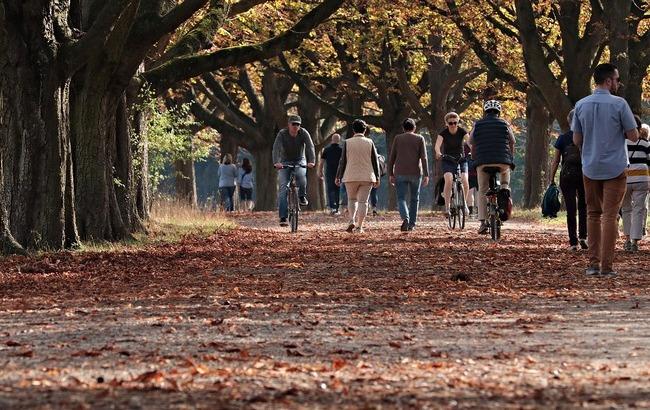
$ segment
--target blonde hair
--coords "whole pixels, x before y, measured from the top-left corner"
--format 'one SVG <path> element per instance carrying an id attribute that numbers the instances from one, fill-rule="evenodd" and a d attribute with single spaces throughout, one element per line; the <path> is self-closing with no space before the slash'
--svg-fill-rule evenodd
<path id="1" fill-rule="evenodd" d="M 222 164 L 231 164 L 232 162 L 232 156 L 229 152 L 228 154 L 225 154 L 222 160 Z"/>
<path id="2" fill-rule="evenodd" d="M 451 118 L 455 118 L 460 119 L 460 115 L 455 112 L 450 112 L 445 115 L 444 120 L 446 122 Z"/>

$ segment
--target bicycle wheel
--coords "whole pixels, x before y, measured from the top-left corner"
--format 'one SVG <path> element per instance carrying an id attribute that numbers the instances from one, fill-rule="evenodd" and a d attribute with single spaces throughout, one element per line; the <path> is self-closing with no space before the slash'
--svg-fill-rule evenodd
<path id="1" fill-rule="evenodd" d="M 497 241 L 499 238 L 499 228 L 498 223 L 499 221 L 496 214 L 497 210 L 495 208 L 493 204 L 491 204 L 490 207 L 490 231 L 492 240 Z"/>
<path id="2" fill-rule="evenodd" d="M 291 232 L 297 232 L 298 228 L 298 223 L 299 207 L 298 196 L 296 188 L 293 188 L 291 194 L 290 193 L 291 201 L 290 211 L 291 219 L 290 224 L 291 228 Z"/>
<path id="3" fill-rule="evenodd" d="M 455 227 L 455 215 L 454 210 L 455 212 L 454 205 L 454 194 L 452 189 L 452 191 L 450 201 L 447 218 L 448 222 L 448 225 L 450 229 L 454 229 Z"/>
<path id="4" fill-rule="evenodd" d="M 463 230 L 465 226 L 465 221 L 467 216 L 465 212 L 465 202 L 464 193 L 461 186 L 458 190 L 458 208 L 457 206 L 458 223 L 459 229 Z"/>

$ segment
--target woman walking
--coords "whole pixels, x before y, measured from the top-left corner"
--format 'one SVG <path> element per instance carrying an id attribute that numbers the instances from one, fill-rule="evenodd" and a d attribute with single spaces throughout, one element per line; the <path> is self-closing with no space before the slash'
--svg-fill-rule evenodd
<path id="1" fill-rule="evenodd" d="M 232 163 L 232 154 L 225 154 L 221 164 L 219 167 L 219 190 L 222 203 L 225 211 L 230 212 L 234 211 L 233 197 L 235 190 L 235 183 L 237 176 L 237 169 L 236 165 Z"/>
<path id="2" fill-rule="evenodd" d="M 380 185 L 380 167 L 376 148 L 373 141 L 364 135 L 369 127 L 363 120 L 355 120 L 352 125 L 354 135 L 345 141 L 335 183 L 340 186 L 341 182 L 345 183 L 347 194 L 350 221 L 346 232 L 364 232 L 363 224 L 367 213 L 369 195 L 372 188 Z"/>
<path id="3" fill-rule="evenodd" d="M 252 195 L 253 191 L 253 170 L 251 162 L 248 158 L 244 158 L 241 167 L 239 171 L 240 175 L 239 176 L 240 187 L 239 191 L 240 201 L 240 209 L 248 211 L 252 211 L 253 207 Z"/>

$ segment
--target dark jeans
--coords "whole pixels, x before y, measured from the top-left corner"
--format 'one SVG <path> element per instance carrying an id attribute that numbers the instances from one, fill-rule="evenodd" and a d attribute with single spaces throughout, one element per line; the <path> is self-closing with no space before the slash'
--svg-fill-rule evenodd
<path id="1" fill-rule="evenodd" d="M 219 190 L 221 198 L 225 211 L 234 211 L 234 205 L 233 196 L 235 191 L 235 187 L 234 186 L 230 187 L 220 187 Z"/>
<path id="2" fill-rule="evenodd" d="M 325 182 L 327 193 L 328 205 L 331 210 L 338 211 L 340 203 L 340 194 L 341 188 L 335 184 L 335 177 L 327 175 L 325 177 Z"/>
<path id="3" fill-rule="evenodd" d="M 302 197 L 306 196 L 306 189 L 307 183 L 306 174 L 307 172 L 305 168 L 300 167 L 292 169 L 288 168 L 279 169 L 279 174 L 278 207 L 279 217 L 282 218 L 288 218 L 288 207 L 287 194 L 290 178 L 292 173 L 295 172 L 296 180 L 299 196 Z M 282 165 L 298 165 L 302 163 L 296 162 L 285 161 Z"/>
<path id="4" fill-rule="evenodd" d="M 396 189 L 399 212 L 402 220 L 407 220 L 408 224 L 412 226 L 416 226 L 419 201 L 420 188 L 422 177 L 420 176 L 414 176 L 396 175 Z M 407 192 L 411 194 L 407 204 Z"/>
<path id="5" fill-rule="evenodd" d="M 371 189 L 370 196 L 370 202 L 371 206 L 373 209 L 377 208 L 378 200 L 378 189 L 374 187 Z"/>
<path id="6" fill-rule="evenodd" d="M 567 225 L 570 245 L 578 245 L 578 239 L 587 239 L 587 210 L 584 185 L 582 175 L 574 177 L 560 177 L 560 187 L 564 200 L 567 213 Z M 578 214 L 578 224 L 576 220 L 576 210 Z"/>

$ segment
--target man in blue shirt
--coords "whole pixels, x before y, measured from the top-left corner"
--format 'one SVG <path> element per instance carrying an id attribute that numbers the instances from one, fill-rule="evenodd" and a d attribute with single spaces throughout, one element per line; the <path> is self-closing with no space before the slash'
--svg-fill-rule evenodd
<path id="1" fill-rule="evenodd" d="M 577 102 L 572 127 L 574 144 L 581 148 L 581 155 L 588 215 L 588 242 L 590 257 L 589 265 L 586 271 L 586 275 L 612 275 L 617 273 L 613 271 L 614 252 L 617 235 L 617 215 L 623 200 L 626 189 L 626 170 L 628 163 L 625 138 L 637 142 L 638 133 L 632 111 L 624 99 L 613 95 L 617 92 L 619 85 L 619 74 L 616 66 L 607 63 L 596 66 L 593 76 L 596 87 L 592 95 L 586 97 Z"/>

